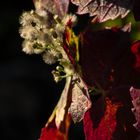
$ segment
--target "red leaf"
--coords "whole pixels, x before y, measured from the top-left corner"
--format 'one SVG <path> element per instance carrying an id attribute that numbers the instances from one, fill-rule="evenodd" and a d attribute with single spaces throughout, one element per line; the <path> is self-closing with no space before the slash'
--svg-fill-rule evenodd
<path id="1" fill-rule="evenodd" d="M 46 127 L 42 128 L 42 130 L 40 140 L 64 140 L 64 136 L 55 128 L 52 128 L 48 129 Z"/>
<path id="2" fill-rule="evenodd" d="M 115 31 L 111 30 L 93 31 L 89 30 L 83 34 L 83 40 L 80 52 L 80 60 L 82 68 L 83 76 L 86 83 L 91 86 L 99 85 L 104 91 L 104 95 L 97 100 L 95 99 L 93 94 L 93 99 L 92 103 L 93 105 L 91 110 L 87 112 L 86 116 L 84 120 L 84 125 L 88 127 L 85 128 L 85 133 L 88 140 L 88 136 L 92 138 L 91 134 L 98 135 L 99 137 L 95 137 L 91 140 L 100 140 L 100 134 L 99 130 L 102 130 L 103 134 L 110 135 L 103 132 L 103 128 L 100 128 L 104 117 L 105 107 L 103 98 L 109 97 L 111 101 L 112 105 L 117 105 L 115 104 L 120 103 L 124 106 L 119 108 L 116 114 L 117 125 L 113 135 L 117 140 L 135 140 L 139 132 L 133 127 L 135 120 L 133 113 L 131 111 L 132 106 L 130 94 L 129 89 L 131 85 L 135 86 L 135 84 L 139 85 L 140 81 L 140 74 L 133 68 L 134 58 L 133 54 L 131 53 L 130 46 L 130 40 L 127 32 L 124 32 L 119 29 Z M 110 122 L 109 127 L 115 127 L 115 125 L 112 121 L 112 125 Z"/>
<path id="3" fill-rule="evenodd" d="M 118 107 L 121 105 L 117 104 L 113 104 L 107 97 L 106 100 L 106 107 L 104 115 L 101 120 L 98 126 L 99 127 L 95 127 L 92 120 L 91 114 L 90 113 L 92 112 L 88 111 L 85 115 L 84 122 L 84 128 L 86 140 L 111 140 L 113 135 L 113 133 L 115 130 L 117 122 L 116 121 L 116 113 L 118 109 Z"/>
<path id="4" fill-rule="evenodd" d="M 41 133 L 40 138 L 39 140 L 67 140 L 68 138 L 68 131 L 70 123 L 70 117 L 68 114 L 66 117 L 65 123 L 64 121 L 59 129 L 56 127 L 55 121 L 53 118 L 52 122 L 49 123 L 46 127 L 42 128 L 42 129 Z"/>
<path id="5" fill-rule="evenodd" d="M 88 84 L 92 86 L 95 86 L 95 81 L 104 89 L 110 89 L 114 83 L 118 84 L 115 82 L 123 82 L 125 83 L 127 81 L 123 81 L 127 76 L 127 80 L 128 80 L 128 76 L 132 76 L 127 73 L 129 73 L 131 73 L 132 61 L 132 55 L 129 50 L 129 38 L 128 33 L 125 33 L 120 30 L 119 29 L 115 31 L 111 30 L 105 30 L 93 32 L 89 29 L 88 31 L 84 33 L 83 38 L 83 44 L 81 48 L 81 52 L 80 54 L 82 69 L 84 77 L 84 79 L 87 83 Z M 113 81 L 110 77 L 111 77 L 115 78 L 114 79 Z M 126 69 L 128 69 L 128 70 L 126 73 Z"/>

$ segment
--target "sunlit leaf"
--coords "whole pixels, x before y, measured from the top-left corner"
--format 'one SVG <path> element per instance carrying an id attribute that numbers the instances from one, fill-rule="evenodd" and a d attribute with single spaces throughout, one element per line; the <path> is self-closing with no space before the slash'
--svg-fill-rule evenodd
<path id="1" fill-rule="evenodd" d="M 124 1 L 120 0 L 71 0 L 73 4 L 74 4 L 78 6 L 78 10 L 77 13 L 81 15 L 82 14 L 84 14 L 89 13 L 91 17 L 92 16 L 97 16 L 99 22 L 103 22 L 110 19 L 114 19 L 119 16 L 123 17 L 122 18 L 126 16 L 132 7 L 133 3 L 133 0 L 122 0 Z"/>

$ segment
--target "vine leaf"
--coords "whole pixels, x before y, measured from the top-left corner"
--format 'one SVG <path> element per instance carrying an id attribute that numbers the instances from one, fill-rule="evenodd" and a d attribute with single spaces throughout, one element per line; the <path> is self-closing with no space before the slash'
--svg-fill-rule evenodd
<path id="1" fill-rule="evenodd" d="M 129 91 L 129 84 L 132 83 L 138 86 L 140 82 L 140 76 L 139 72 L 134 69 L 133 66 L 135 59 L 135 57 L 130 50 L 131 43 L 130 41 L 130 37 L 128 32 L 124 32 L 120 29 L 115 28 L 111 30 L 92 31 L 90 27 L 88 31 L 83 33 L 82 40 L 82 45 L 80 53 L 80 59 L 82 72 L 84 81 L 90 86 L 100 85 L 101 88 L 105 90 L 103 96 L 98 97 L 91 95 L 92 104 L 92 108 L 85 114 L 84 122 L 86 118 L 88 123 L 88 118 L 87 113 L 89 113 L 89 125 L 85 122 L 83 127 L 87 127 L 84 133 L 88 136 L 90 135 L 99 135 L 104 133 L 103 128 L 98 127 L 104 116 L 104 98 L 108 97 L 111 101 L 113 105 L 119 103 L 123 105 L 119 108 L 114 116 L 116 115 L 117 126 L 113 134 L 114 139 L 136 139 L 139 133 L 133 126 L 133 123 L 136 121 L 132 112 L 131 111 L 132 104 L 131 103 L 131 99 Z M 95 139 L 92 139 L 93 136 L 91 136 L 91 140 L 97 140 L 97 139 L 102 140 L 102 139 L 95 137 Z M 92 129 L 90 130 L 90 122 L 92 122 L 91 127 Z M 113 127 L 110 125 L 113 123 L 110 123 L 109 127 Z M 87 133 L 86 131 L 91 131 Z M 90 140 L 88 138 L 85 140 Z M 96 129 L 101 130 L 102 132 Z M 121 134 L 120 132 L 121 129 Z"/>
<path id="2" fill-rule="evenodd" d="M 78 9 L 77 14 L 81 14 L 80 15 L 88 13 L 91 15 L 89 16 L 97 16 L 98 21 L 101 22 L 108 21 L 106 20 L 112 19 L 112 20 L 118 17 L 119 16 L 121 16 L 121 18 L 125 17 L 129 12 L 132 7 L 133 3 L 133 0 L 122 0 L 124 1 L 120 0 L 71 0 L 72 3 L 78 6 Z"/>
<path id="3" fill-rule="evenodd" d="M 92 115 L 97 115 L 95 114 L 91 114 L 93 113 L 91 109 L 92 109 L 92 108 L 88 111 L 86 113 L 84 119 L 84 128 L 85 136 L 86 140 L 97 140 L 95 139 L 104 140 L 112 140 L 113 136 L 113 134 L 117 125 L 116 116 L 116 112 L 117 114 L 118 108 L 122 105 L 120 104 L 116 104 L 112 103 L 112 101 L 108 98 L 106 98 L 105 101 L 106 105 L 104 115 L 99 123 L 98 127 L 96 127 L 93 120 Z M 93 109 L 94 111 L 94 106 Z"/>

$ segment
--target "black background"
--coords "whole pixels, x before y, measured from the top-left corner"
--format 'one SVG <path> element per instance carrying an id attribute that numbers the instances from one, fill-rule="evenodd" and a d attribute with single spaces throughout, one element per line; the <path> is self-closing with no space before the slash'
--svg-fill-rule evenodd
<path id="1" fill-rule="evenodd" d="M 34 8 L 32 0 L 26 0 L 16 1 L 11 0 L 7 1 L 1 1 L 0 8 L 0 139 L 9 140 L 36 140 L 39 138 L 41 129 L 45 124 L 52 111 L 58 100 L 62 91 L 64 84 L 64 80 L 58 84 L 55 83 L 51 74 L 51 70 L 56 66 L 50 66 L 44 63 L 41 56 L 33 55 L 26 55 L 22 50 L 21 43 L 22 45 L 22 40 L 19 35 L 19 17 L 23 11 L 28 11 Z M 78 139 L 82 140 L 84 136 L 83 137 L 82 123 L 73 127 L 72 124 L 70 131 L 70 139 Z"/>

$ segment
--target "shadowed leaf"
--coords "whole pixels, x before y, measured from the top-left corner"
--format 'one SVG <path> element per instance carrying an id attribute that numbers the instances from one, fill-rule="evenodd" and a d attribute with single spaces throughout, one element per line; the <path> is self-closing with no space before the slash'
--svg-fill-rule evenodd
<path id="1" fill-rule="evenodd" d="M 97 101 L 92 94 L 92 105 L 90 113 L 86 119 L 89 119 L 89 130 L 87 126 L 87 130 L 92 131 L 86 133 L 94 133 L 94 135 L 99 135 L 99 138 L 93 137 L 95 138 L 91 140 L 100 140 L 100 132 L 94 130 L 101 130 L 104 135 L 103 129 L 97 127 L 101 127 L 100 122 L 101 124 L 103 117 L 104 119 L 105 107 L 104 98 L 108 97 L 113 105 L 118 105 L 120 102 L 122 105 L 116 113 L 116 127 L 113 133 L 112 137 L 117 139 L 124 140 L 130 140 L 134 139 L 135 140 L 138 135 L 138 131 L 133 127 L 135 120 L 133 113 L 131 111 L 132 106 L 131 102 L 131 98 L 129 93 L 129 89 L 131 85 L 135 85 L 140 83 L 140 74 L 133 68 L 134 60 L 134 56 L 131 52 L 130 47 L 131 46 L 130 39 L 128 35 L 128 32 L 124 32 L 119 29 L 96 31 L 92 32 L 90 29 L 83 33 L 82 41 L 83 41 L 81 48 L 80 55 L 80 61 L 83 74 L 83 78 L 86 83 L 90 86 L 97 86 L 104 91 L 101 96 Z M 109 127 L 112 127 L 113 123 L 109 123 Z M 111 135 L 106 134 L 107 137 Z M 90 128 L 95 127 L 92 129 Z"/>

